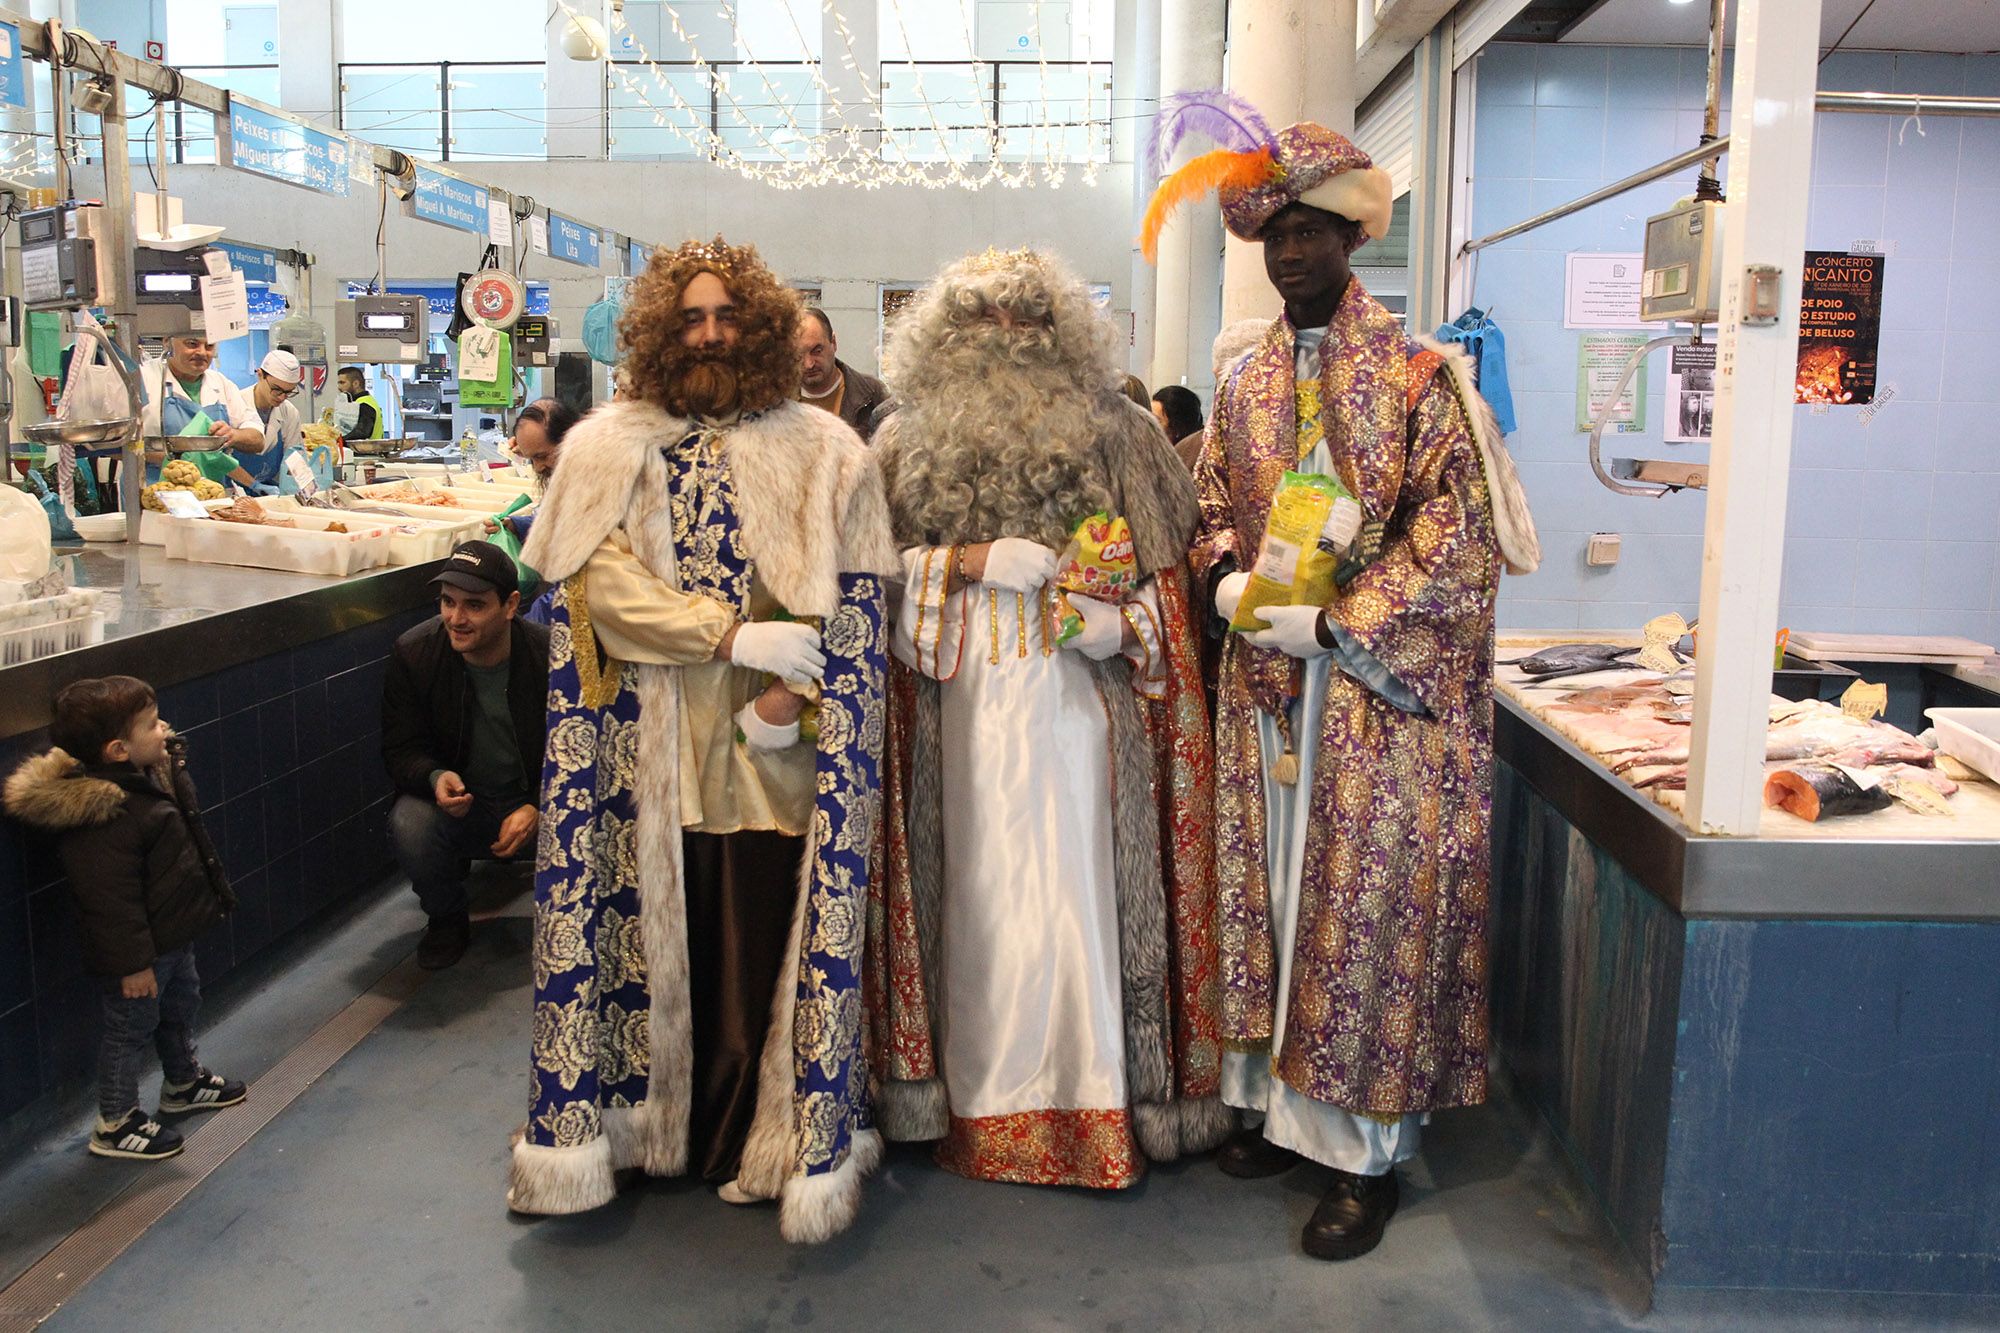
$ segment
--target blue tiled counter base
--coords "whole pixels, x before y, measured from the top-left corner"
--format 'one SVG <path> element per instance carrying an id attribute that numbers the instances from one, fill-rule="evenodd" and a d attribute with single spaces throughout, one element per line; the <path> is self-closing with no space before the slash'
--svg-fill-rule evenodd
<path id="1" fill-rule="evenodd" d="M 395 637 L 431 613 L 427 606 L 161 690 L 161 714 L 189 738 L 190 760 L 209 826 L 241 902 L 233 916 L 196 942 L 204 984 L 212 987 L 307 919 L 378 883 L 392 868 L 386 820 L 392 793 L 379 756 L 380 688 L 388 652 Z M 0 818 L 0 1119 L 46 1095 L 80 1086 L 93 1077 L 98 1007 L 94 985 L 81 969 L 73 904 L 48 842 Z M 47 741 L 38 735 L 0 740 L 0 772 Z"/>
<path id="2" fill-rule="evenodd" d="M 1495 1046 L 1512 1082 L 1549 1120 L 1623 1244 L 1660 1290 L 1723 1287 L 2000 1295 L 2000 923 L 1686 919 L 1649 892 L 1504 763 L 1495 772 L 1493 989 Z"/>

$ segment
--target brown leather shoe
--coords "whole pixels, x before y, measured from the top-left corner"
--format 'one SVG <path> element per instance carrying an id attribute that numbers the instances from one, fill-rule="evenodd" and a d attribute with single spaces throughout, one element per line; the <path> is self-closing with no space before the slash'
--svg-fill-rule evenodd
<path id="1" fill-rule="evenodd" d="M 1302 1232 L 1302 1245 L 1306 1254 L 1317 1259 L 1337 1261 L 1361 1257 L 1378 1245 L 1399 1203 L 1399 1187 L 1394 1169 L 1380 1176 L 1359 1176 L 1336 1170 L 1335 1179 Z"/>
<path id="2" fill-rule="evenodd" d="M 1221 1170 L 1235 1177 L 1247 1179 L 1266 1178 L 1284 1173 L 1303 1160 L 1296 1152 L 1272 1143 L 1264 1137 L 1260 1129 L 1241 1130 L 1219 1151 L 1217 1160 Z"/>

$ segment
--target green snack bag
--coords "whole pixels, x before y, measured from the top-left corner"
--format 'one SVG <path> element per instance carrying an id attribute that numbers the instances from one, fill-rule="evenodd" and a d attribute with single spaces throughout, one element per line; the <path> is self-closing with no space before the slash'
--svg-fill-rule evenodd
<path id="1" fill-rule="evenodd" d="M 520 560 L 523 542 L 505 522 L 505 518 L 532 504 L 532 498 L 526 494 L 521 494 L 503 510 L 494 516 L 499 529 L 487 539 L 506 552 L 516 563 L 520 589 L 524 596 L 532 592 L 541 582 L 538 572 Z"/>

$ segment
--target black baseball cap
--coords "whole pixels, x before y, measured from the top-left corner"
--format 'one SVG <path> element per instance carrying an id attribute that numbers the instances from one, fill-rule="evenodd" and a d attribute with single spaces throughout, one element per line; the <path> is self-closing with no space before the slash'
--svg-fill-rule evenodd
<path id="1" fill-rule="evenodd" d="M 503 600 L 520 585 L 513 558 L 495 544 L 481 539 L 460 543 L 446 559 L 443 568 L 432 580 L 433 586 L 444 584 L 469 592 L 493 592 Z"/>

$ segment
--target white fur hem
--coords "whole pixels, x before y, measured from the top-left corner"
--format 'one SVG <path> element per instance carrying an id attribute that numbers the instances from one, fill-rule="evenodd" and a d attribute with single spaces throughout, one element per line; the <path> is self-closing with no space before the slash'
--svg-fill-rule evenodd
<path id="1" fill-rule="evenodd" d="M 882 1135 L 892 1142 L 926 1142 L 944 1138 L 949 1128 L 949 1111 L 944 1085 L 940 1078 L 934 1076 L 923 1080 L 885 1080 L 878 1090 L 875 1105 L 877 1123 Z"/>
<path id="2" fill-rule="evenodd" d="M 604 1108 L 601 1113 L 604 1135 L 609 1144 L 613 1170 L 637 1168 L 652 1176 L 677 1176 L 685 1169 L 685 1150 L 676 1153 L 664 1118 L 652 1100 L 637 1106 Z"/>
<path id="3" fill-rule="evenodd" d="M 569 1214 L 587 1211 L 609 1202 L 616 1193 L 611 1143 L 606 1137 L 597 1137 L 586 1144 L 569 1147 L 546 1147 L 518 1141 L 513 1145 L 507 1203 L 511 1211 L 537 1215 Z"/>
<path id="4" fill-rule="evenodd" d="M 884 1150 L 879 1132 L 869 1129 L 855 1131 L 847 1159 L 830 1172 L 809 1176 L 796 1176 L 786 1181 L 781 1195 L 780 1226 L 781 1237 L 791 1243 L 812 1244 L 823 1242 L 845 1230 L 858 1212 L 863 1180 L 878 1167 Z"/>

